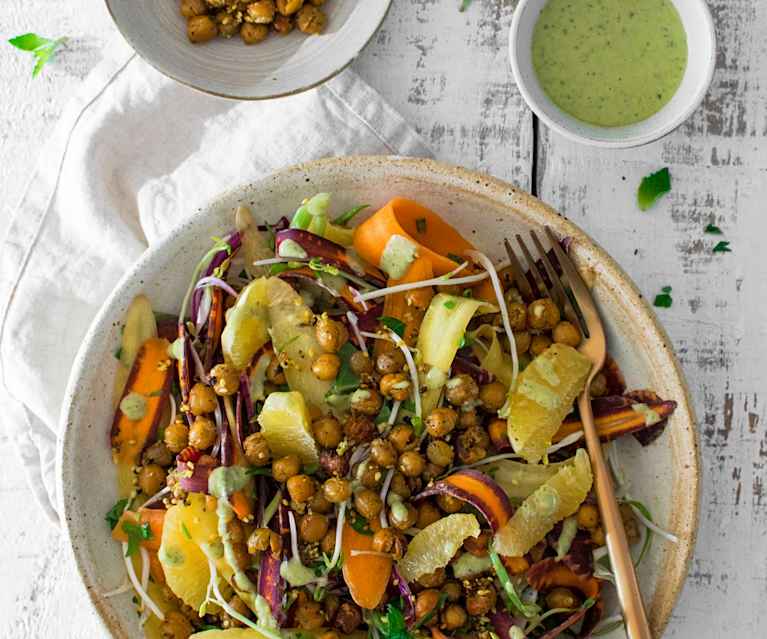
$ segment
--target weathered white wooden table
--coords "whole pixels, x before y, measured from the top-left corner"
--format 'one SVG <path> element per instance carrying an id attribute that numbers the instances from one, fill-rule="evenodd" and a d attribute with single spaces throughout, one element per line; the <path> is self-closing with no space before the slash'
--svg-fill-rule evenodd
<path id="1" fill-rule="evenodd" d="M 476 0 L 466 13 L 457 12 L 458 0 L 395 0 L 385 23 L 354 68 L 416 126 L 441 160 L 484 170 L 532 191 L 575 221 L 607 248 L 650 297 L 666 284 L 673 287 L 674 307 L 659 311 L 687 374 L 699 416 L 705 474 L 699 542 L 686 587 L 665 636 L 672 638 L 712 639 L 727 636 L 747 639 L 767 636 L 767 497 L 764 486 L 767 457 L 767 365 L 767 263 L 763 246 L 767 235 L 767 3 L 762 0 L 711 0 L 719 42 L 716 73 L 707 100 L 684 126 L 659 142 L 633 151 L 599 151 L 571 144 L 538 124 L 524 105 L 510 75 L 506 51 L 508 29 L 515 3 L 510 0 Z M 42 141 L 49 133 L 68 98 L 116 34 L 101 3 L 94 0 L 3 0 L 0 21 L 1 39 L 28 31 L 72 38 L 66 52 L 36 80 L 29 78 L 30 60 L 4 44 L 0 48 L 0 234 L 21 193 Z M 86 638 L 103 636 L 56 531 L 36 508 L 10 444 L 0 433 L 0 541 L 4 551 L 0 566 L 0 638 Z M 673 192 L 654 210 L 642 214 L 635 206 L 634 193 L 641 176 L 667 165 L 673 174 Z M 720 225 L 734 252 L 713 255 L 711 238 L 702 232 L 707 223 Z"/>

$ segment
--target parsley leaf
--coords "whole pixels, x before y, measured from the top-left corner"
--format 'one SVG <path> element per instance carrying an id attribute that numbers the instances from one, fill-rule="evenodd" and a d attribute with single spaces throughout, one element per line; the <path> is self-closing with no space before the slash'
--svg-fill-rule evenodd
<path id="1" fill-rule="evenodd" d="M 723 234 L 722 230 L 717 226 L 713 224 L 709 224 L 705 227 L 704 231 L 705 233 L 710 234 L 720 235 Z"/>
<path id="2" fill-rule="evenodd" d="M 371 619 L 372 622 L 385 639 L 411 639 L 412 635 L 408 632 L 404 614 L 402 610 L 402 604 L 398 602 L 396 603 L 389 603 L 387 607 L 387 614 L 384 616 L 377 612 Z"/>
<path id="3" fill-rule="evenodd" d="M 671 307 L 673 300 L 670 294 L 672 290 L 671 286 L 664 286 L 661 293 L 656 296 L 654 302 L 654 306 L 663 308 L 667 308 Z"/>
<path id="4" fill-rule="evenodd" d="M 713 253 L 717 253 L 732 252 L 729 241 L 719 241 L 714 247 L 712 251 Z"/>
<path id="5" fill-rule="evenodd" d="M 33 33 L 28 33 L 12 38 L 8 42 L 13 46 L 21 50 L 33 53 L 35 60 L 35 64 L 31 75 L 35 77 L 39 74 L 45 64 L 53 58 L 58 48 L 68 40 L 64 37 L 53 40 L 43 37 Z"/>
<path id="6" fill-rule="evenodd" d="M 373 532 L 370 528 L 366 519 L 360 516 L 356 513 L 354 513 L 354 518 L 350 522 L 350 526 L 357 532 L 364 535 L 368 536 L 372 536 Z"/>
<path id="7" fill-rule="evenodd" d="M 251 467 L 245 472 L 249 476 L 264 476 L 271 477 L 272 475 L 271 467 Z"/>
<path id="8" fill-rule="evenodd" d="M 117 524 L 121 516 L 125 510 L 128 504 L 128 498 L 117 501 L 107 513 L 105 519 L 109 525 L 111 530 L 113 530 Z"/>
<path id="9" fill-rule="evenodd" d="M 348 341 L 338 350 L 338 355 L 341 360 L 341 365 L 337 376 L 326 396 L 349 394 L 358 388 L 360 383 L 360 377 L 352 370 L 350 362 L 351 357 L 358 350 Z"/>
<path id="10" fill-rule="evenodd" d="M 379 424 L 388 422 L 389 417 L 391 416 L 391 412 L 392 408 L 388 402 L 384 402 L 381 409 L 375 419 L 375 424 Z"/>
<path id="11" fill-rule="evenodd" d="M 671 190 L 671 183 L 669 169 L 665 167 L 659 171 L 643 178 L 640 184 L 637 194 L 637 201 L 640 209 L 644 211 L 652 207 L 659 198 Z"/>
<path id="12" fill-rule="evenodd" d="M 444 307 L 450 310 L 454 309 L 456 306 L 456 301 L 454 300 L 449 300 L 445 302 L 444 303 Z"/>
<path id="13" fill-rule="evenodd" d="M 418 233 L 423 234 L 426 232 L 427 226 L 427 222 L 425 218 L 418 218 L 415 220 L 416 228 Z"/>
<path id="14" fill-rule="evenodd" d="M 391 330 L 400 337 L 403 337 L 406 327 L 404 322 L 396 318 L 387 316 L 382 316 L 379 321 L 383 325 Z"/>
<path id="15" fill-rule="evenodd" d="M 423 434 L 424 428 L 424 424 L 422 418 L 414 414 L 411 418 L 411 424 L 413 427 L 415 435 L 419 437 Z"/>
<path id="16" fill-rule="evenodd" d="M 334 219 L 332 223 L 336 225 L 344 226 L 347 224 L 359 213 L 370 206 L 366 204 L 357 206 L 345 212 Z"/>
<path id="17" fill-rule="evenodd" d="M 122 525 L 122 530 L 128 535 L 128 545 L 125 556 L 130 557 L 136 553 L 142 540 L 148 540 L 152 538 L 152 532 L 148 523 L 138 524 L 125 521 Z"/>

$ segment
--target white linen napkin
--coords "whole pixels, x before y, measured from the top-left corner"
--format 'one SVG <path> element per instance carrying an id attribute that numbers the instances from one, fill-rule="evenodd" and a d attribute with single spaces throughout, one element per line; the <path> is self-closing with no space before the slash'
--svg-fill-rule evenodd
<path id="1" fill-rule="evenodd" d="M 90 321 L 123 273 L 147 247 L 183 219 L 225 190 L 253 180 L 288 165 L 322 157 L 361 154 L 431 155 L 423 141 L 384 100 L 349 69 L 319 88 L 295 96 L 267 102 L 236 102 L 204 95 L 165 78 L 137 57 L 123 40 L 109 45 L 107 57 L 91 74 L 64 113 L 51 140 L 47 143 L 0 249 L 0 421 L 17 447 L 32 490 L 51 519 L 57 521 L 54 472 L 60 408 L 72 363 Z"/>

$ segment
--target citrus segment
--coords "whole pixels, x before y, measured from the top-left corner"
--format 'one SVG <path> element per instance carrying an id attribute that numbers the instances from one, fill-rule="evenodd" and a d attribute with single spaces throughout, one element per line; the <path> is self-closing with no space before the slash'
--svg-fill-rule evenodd
<path id="1" fill-rule="evenodd" d="M 379 604 L 389 584 L 393 560 L 389 557 L 367 554 L 352 556 L 352 551 L 373 551 L 373 536 L 358 533 L 347 522 L 344 526 L 342 540 L 343 566 L 342 570 L 344 578 L 353 599 L 362 609 L 375 609 Z"/>
<path id="2" fill-rule="evenodd" d="M 316 444 L 311 431 L 311 421 L 302 393 L 295 391 L 288 392 L 273 392 L 267 397 L 262 410 L 258 418 L 262 433 L 268 444 L 273 457 L 277 458 L 291 454 L 297 455 L 304 464 L 313 464 L 318 462 L 318 456 Z"/>

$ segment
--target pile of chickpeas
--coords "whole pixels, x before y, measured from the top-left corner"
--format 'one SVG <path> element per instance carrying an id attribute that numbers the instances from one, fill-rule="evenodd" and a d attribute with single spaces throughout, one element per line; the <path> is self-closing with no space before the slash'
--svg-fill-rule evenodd
<path id="1" fill-rule="evenodd" d="M 317 34 L 323 31 L 327 22 L 327 17 L 320 7 L 324 4 L 324 0 L 180 0 L 180 12 L 187 20 L 187 36 L 192 43 L 201 43 L 209 41 L 219 36 L 229 38 L 238 35 L 246 45 L 256 44 L 265 40 L 271 31 L 284 36 L 296 28 L 306 34 Z"/>

